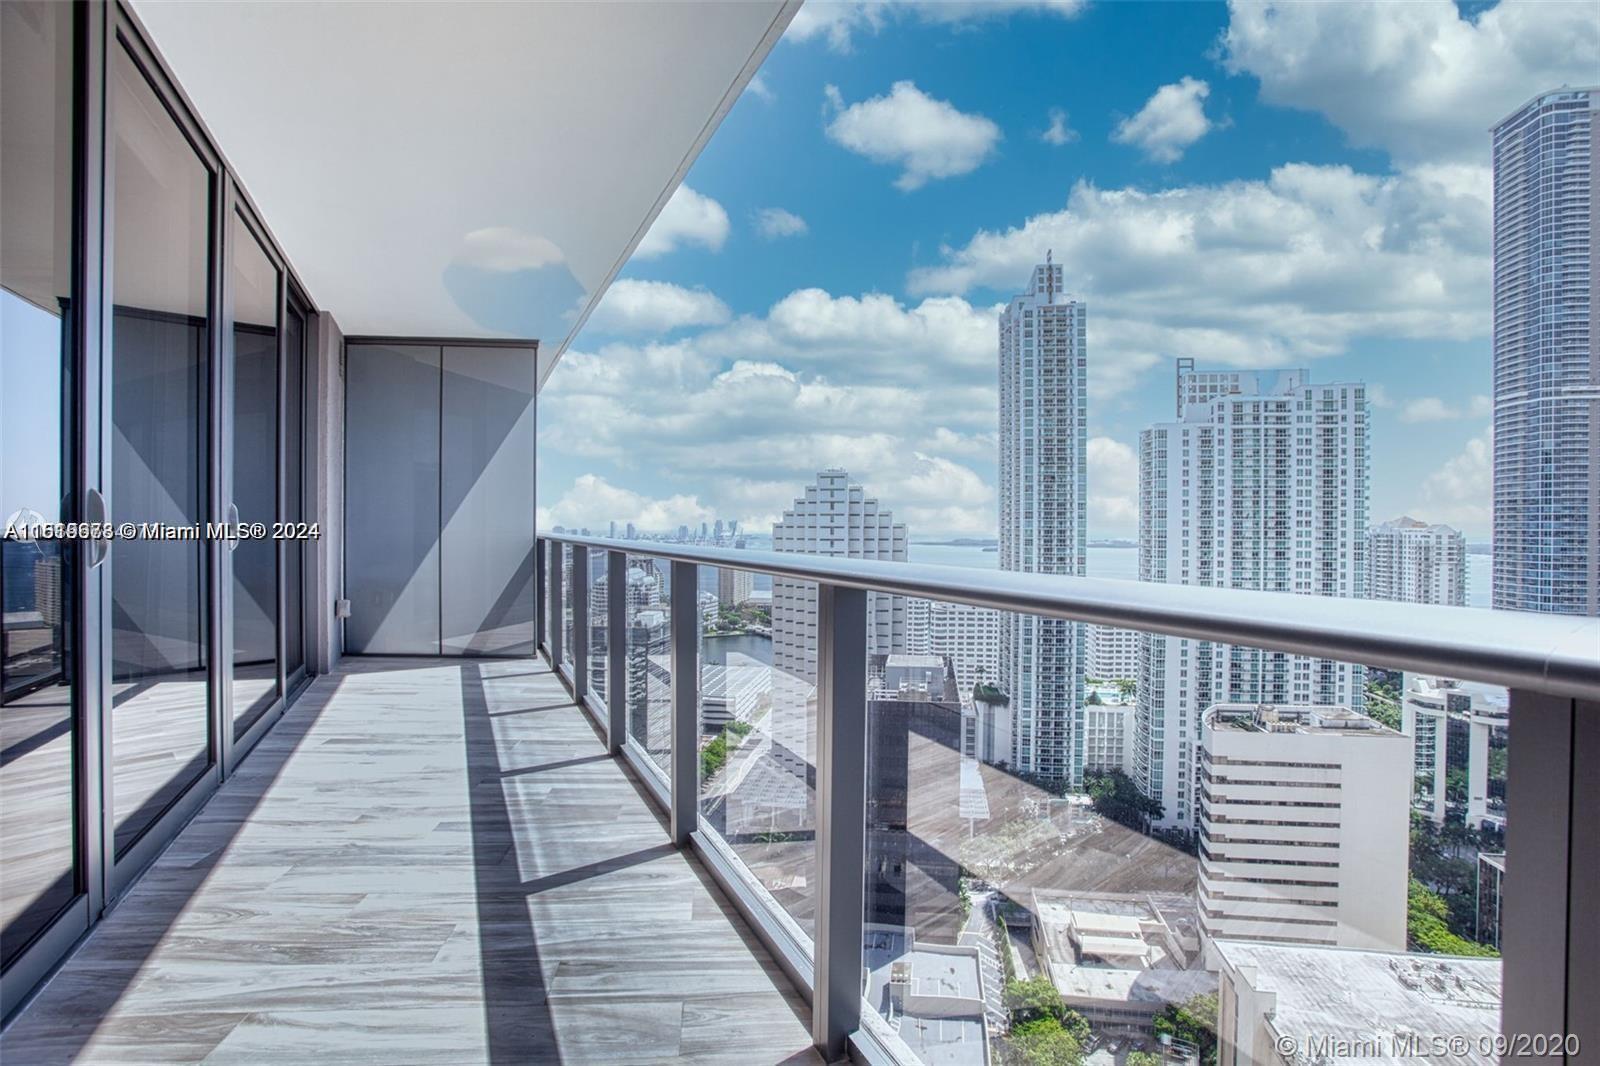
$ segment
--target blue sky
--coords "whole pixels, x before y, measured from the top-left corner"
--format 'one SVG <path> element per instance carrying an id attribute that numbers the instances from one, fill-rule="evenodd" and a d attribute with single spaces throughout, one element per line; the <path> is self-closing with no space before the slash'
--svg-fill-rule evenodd
<path id="1" fill-rule="evenodd" d="M 996 312 L 1050 247 L 1088 307 L 1090 537 L 1128 536 L 1136 526 L 1138 430 L 1171 414 L 1173 359 L 1192 355 L 1202 367 L 1309 366 L 1315 378 L 1373 385 L 1371 519 L 1409 513 L 1485 538 L 1489 530 L 1490 250 L 1488 126 L 1539 90 L 1593 80 L 1600 63 L 1600 27 L 1584 5 L 1312 4 L 995 3 L 807 4 L 721 127 L 541 394 L 540 523 L 599 526 L 612 519 L 662 529 L 719 517 L 768 524 L 820 466 L 843 465 L 909 525 L 913 537 L 992 533 L 995 526 Z"/>

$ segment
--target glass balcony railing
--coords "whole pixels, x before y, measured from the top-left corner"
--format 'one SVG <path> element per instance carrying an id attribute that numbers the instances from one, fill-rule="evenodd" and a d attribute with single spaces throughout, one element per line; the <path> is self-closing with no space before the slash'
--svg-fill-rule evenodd
<path id="1" fill-rule="evenodd" d="M 1312 1062 L 1320 1040 L 1358 1040 L 1371 1030 L 1459 1039 L 1449 1061 L 1491 1061 L 1529 1008 L 1501 978 L 1519 964 L 1518 937 L 1540 923 L 1533 878 L 1506 894 L 1506 874 L 1577 831 L 1546 805 L 1522 806 L 1513 817 L 1545 823 L 1508 847 L 1512 706 L 1591 707 L 1577 695 L 1600 677 L 1600 622 L 1530 617 L 1515 635 L 1489 629 L 1488 611 L 1389 604 L 1376 616 L 1361 602 L 663 544 L 658 555 L 624 554 L 620 542 L 558 537 L 627 567 L 626 641 L 615 646 L 630 698 L 607 718 L 644 755 L 664 806 L 788 971 L 812 994 L 819 1045 L 853 1041 L 868 1060 L 934 1064 L 1250 1062 L 1269 1022 L 1287 1062 Z M 1560 715 L 1533 709 L 1518 718 L 1529 766 L 1560 742 Z M 1039 697 L 1055 689 L 1004 667 L 1006 648 L 1022 663 L 1072 679 L 1078 698 L 1057 706 Z M 1128 639 L 1098 642 L 1092 671 L 1084 629 L 1089 622 Z M 1544 795 L 1553 783 L 1527 770 L 1521 795 Z M 692 647 L 694 684 L 673 684 Z M 591 613 L 587 649 L 609 645 Z M 897 612 L 941 624 L 896 625 Z"/>

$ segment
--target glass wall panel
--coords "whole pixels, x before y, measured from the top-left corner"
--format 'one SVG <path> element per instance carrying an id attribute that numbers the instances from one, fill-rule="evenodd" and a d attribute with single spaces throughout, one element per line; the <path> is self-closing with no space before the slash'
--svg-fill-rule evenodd
<path id="1" fill-rule="evenodd" d="M 111 514 L 114 521 L 192 528 L 207 519 L 207 354 L 211 311 L 208 295 L 211 174 L 132 59 L 119 47 L 111 60 L 113 301 L 112 370 Z M 115 845 L 119 856 L 209 765 L 206 550 L 201 539 L 146 539 L 118 540 L 111 557 L 113 730 Z"/>
<path id="2" fill-rule="evenodd" d="M 345 581 L 352 612 L 345 629 L 347 651 L 353 654 L 438 654 L 440 643 L 439 521 L 440 509 L 440 351 L 439 347 L 350 344 L 346 350 L 346 528 Z"/>
<path id="3" fill-rule="evenodd" d="M 230 282 L 233 302 L 231 393 L 223 429 L 231 438 L 231 492 L 239 523 L 264 525 L 269 531 L 277 518 L 278 376 L 278 317 L 280 274 L 241 216 L 232 218 Z M 277 640 L 277 543 L 269 537 L 239 539 L 231 553 L 233 576 L 233 646 L 232 706 L 235 737 L 243 734 L 276 700 L 279 694 Z"/>
<path id="4" fill-rule="evenodd" d="M 813 934 L 815 870 L 816 662 L 816 585 L 808 582 L 775 582 L 774 592 L 795 608 L 786 618 L 809 619 L 810 624 L 773 626 L 772 604 L 752 599 L 753 575 L 739 571 L 705 568 L 716 575 L 715 592 L 707 590 L 700 646 L 700 788 L 702 825 L 719 834 L 749 870 L 808 936 Z"/>
<path id="5" fill-rule="evenodd" d="M 645 749 L 663 772 L 669 770 L 671 735 L 671 659 L 669 581 L 670 567 L 649 557 L 629 555 L 627 575 L 626 691 L 628 735 Z"/>
<path id="6" fill-rule="evenodd" d="M 536 364 L 534 348 L 508 346 L 444 347 L 440 405 L 442 414 L 441 583 L 442 650 L 446 654 L 493 655 L 528 655 L 533 652 L 533 580 L 535 525 L 533 462 L 536 446 Z"/>
<path id="7" fill-rule="evenodd" d="M 75 381 L 67 315 L 72 301 L 72 7 L 47 1 L 0 4 L 0 449 L 0 520 L 25 523 L 72 520 L 75 430 L 71 412 Z M 73 753 L 76 739 L 73 613 L 76 557 L 66 541 L 27 537 L 0 541 L 0 594 L 4 622 L 0 629 L 0 856 L 0 968 L 8 964 L 78 893 Z"/>
<path id="8" fill-rule="evenodd" d="M 303 455 L 304 417 L 305 321 L 302 312 L 290 305 L 285 323 L 284 416 L 284 458 L 283 481 L 284 503 L 283 520 L 287 523 L 301 523 L 305 517 Z M 304 557 L 308 541 L 290 539 L 283 544 L 284 574 L 284 617 L 285 677 L 291 679 L 305 664 L 303 612 Z"/>
<path id="9" fill-rule="evenodd" d="M 589 692 L 603 706 L 607 698 L 609 621 L 608 617 L 609 601 L 606 573 L 607 552 L 591 549 L 589 553 L 589 633 L 588 648 Z"/>
<path id="10" fill-rule="evenodd" d="M 956 681 L 984 650 L 869 658 L 865 969 L 867 999 L 920 1061 L 941 1063 L 1118 1061 L 1136 1050 L 1166 1061 L 1232 1061 L 1230 1041 L 1247 1056 L 1262 1025 L 1261 995 L 1302 1019 L 1310 1011 L 1339 1040 L 1432 1015 L 1435 990 L 1447 987 L 1462 1037 L 1491 1042 L 1500 1028 L 1499 907 L 1505 867 L 1508 700 L 1502 688 L 1248 648 L 1143 634 L 1128 679 L 1082 683 L 1085 764 L 1081 782 L 1030 775 L 1011 766 L 1012 713 L 1008 694 L 988 682 L 965 687 Z M 944 989 L 936 1010 L 906 991 L 932 984 Z M 1348 999 L 1328 1010 L 1330 987 Z"/>

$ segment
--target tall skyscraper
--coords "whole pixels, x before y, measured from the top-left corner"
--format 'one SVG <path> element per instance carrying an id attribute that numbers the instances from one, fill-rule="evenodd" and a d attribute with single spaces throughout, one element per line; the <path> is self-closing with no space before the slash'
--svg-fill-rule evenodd
<path id="1" fill-rule="evenodd" d="M 907 527 L 894 522 L 892 512 L 883 508 L 840 468 L 820 471 L 815 484 L 806 486 L 803 493 L 773 526 L 773 551 L 831 556 L 902 561 L 907 559 Z M 817 680 L 817 590 L 813 583 L 774 578 L 772 584 L 772 663 L 775 707 L 813 706 L 812 694 Z M 905 597 L 868 592 L 867 598 L 869 655 L 905 652 L 906 618 Z M 774 713 L 773 735 L 814 765 L 814 730 L 807 725 L 810 716 L 791 713 Z M 806 727 L 807 735 L 802 738 L 785 731 Z"/>
<path id="2" fill-rule="evenodd" d="M 1086 307 L 1063 292 L 1062 268 L 1048 261 L 1034 269 L 1027 291 L 1015 297 L 1001 314 L 999 323 L 1000 447 L 1000 567 L 1007 571 L 1083 575 L 1086 561 Z M 1080 786 L 1084 766 L 1083 629 L 1079 624 L 1027 615 L 1006 615 L 1001 625 L 1000 686 L 1007 696 L 1013 721 L 1011 766 Z"/>
<path id="3" fill-rule="evenodd" d="M 1600 337 L 1591 326 L 1597 304 L 1595 167 L 1600 136 L 1600 88 L 1561 89 L 1536 97 L 1497 125 L 1492 132 L 1494 203 L 1494 291 L 1493 606 L 1504 609 L 1600 615 Z"/>
<path id="4" fill-rule="evenodd" d="M 1406 516 L 1372 527 L 1367 535 L 1368 598 L 1414 603 L 1462 606 L 1466 604 L 1466 543 L 1462 534 L 1449 526 L 1422 522 Z"/>
<path id="5" fill-rule="evenodd" d="M 1192 359 L 1178 360 L 1176 421 L 1153 424 L 1140 437 L 1140 580 L 1348 597 L 1364 596 L 1368 485 L 1368 406 L 1363 383 L 1311 384 L 1306 370 L 1195 372 Z M 1215 703 L 1338 704 L 1361 711 L 1365 703 L 1362 667 L 1265 650 L 1147 634 L 1141 636 L 1133 773 L 1144 792 L 1164 805 L 1163 826 L 1193 829 L 1198 815 L 1197 779 L 1201 711 Z"/>

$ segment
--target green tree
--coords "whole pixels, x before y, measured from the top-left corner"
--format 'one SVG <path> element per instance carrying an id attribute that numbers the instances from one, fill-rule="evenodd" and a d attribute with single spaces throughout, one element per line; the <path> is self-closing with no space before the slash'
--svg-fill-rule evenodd
<path id="1" fill-rule="evenodd" d="M 1165 1035 L 1194 1047 L 1198 1050 L 1202 1066 L 1215 1066 L 1217 1059 L 1217 1041 L 1216 1037 L 1218 1000 L 1216 993 L 1200 993 L 1181 1004 L 1168 1004 L 1154 1019 L 1153 1028 L 1158 1035 Z"/>
<path id="2" fill-rule="evenodd" d="M 1120 679 L 1115 682 L 1120 695 L 1125 698 L 1132 698 L 1137 693 L 1137 682 L 1131 679 Z"/>
<path id="3" fill-rule="evenodd" d="M 1413 876 L 1408 885 L 1408 939 L 1413 950 L 1429 953 L 1483 957 L 1496 957 L 1499 953 L 1491 947 L 1476 943 L 1451 931 L 1451 908 L 1444 898 L 1429 889 Z"/>
<path id="4" fill-rule="evenodd" d="M 1005 1059 L 1021 1066 L 1078 1066 L 1083 1061 L 1081 1044 L 1055 1018 L 1044 1017 L 1013 1027 L 1009 1037 L 1010 1053 Z"/>
<path id="5" fill-rule="evenodd" d="M 1163 1066 L 1164 1060 L 1162 1056 L 1154 1052 L 1134 1050 L 1128 1053 L 1125 1060 L 1125 1066 Z"/>

